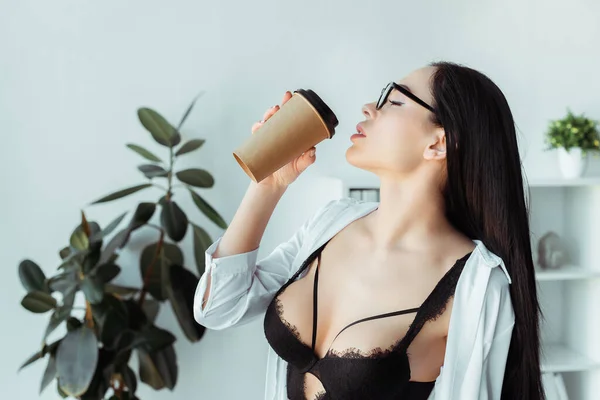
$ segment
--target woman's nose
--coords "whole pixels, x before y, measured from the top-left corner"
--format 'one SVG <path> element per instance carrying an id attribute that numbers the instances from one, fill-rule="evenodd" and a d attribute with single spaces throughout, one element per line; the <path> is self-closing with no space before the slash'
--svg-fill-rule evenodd
<path id="1" fill-rule="evenodd" d="M 368 118 L 373 118 L 374 112 L 375 112 L 375 108 L 374 103 L 368 103 L 364 105 L 363 104 L 362 111 L 363 115 Z"/>

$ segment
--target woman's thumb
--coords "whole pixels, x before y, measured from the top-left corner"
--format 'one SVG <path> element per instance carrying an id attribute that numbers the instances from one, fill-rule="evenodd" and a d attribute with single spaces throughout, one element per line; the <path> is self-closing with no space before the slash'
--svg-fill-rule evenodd
<path id="1" fill-rule="evenodd" d="M 316 158 L 316 151 L 315 147 L 312 147 L 312 148 L 308 150 L 302 155 L 298 161 L 298 168 L 299 172 L 303 172 L 309 166 L 315 162 Z"/>

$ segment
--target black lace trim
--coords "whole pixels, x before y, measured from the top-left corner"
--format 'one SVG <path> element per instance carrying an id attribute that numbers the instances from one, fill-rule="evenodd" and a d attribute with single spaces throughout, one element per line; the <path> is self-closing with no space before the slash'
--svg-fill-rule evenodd
<path id="1" fill-rule="evenodd" d="M 316 393 L 314 399 L 312 400 L 324 400 L 327 394 L 325 390 L 323 390 Z M 309 374 L 304 374 L 303 385 L 303 393 L 305 393 L 309 390 L 308 389 L 306 382 L 306 376 Z"/>
<path id="2" fill-rule="evenodd" d="M 368 351 L 364 351 L 354 347 L 346 348 L 348 349 L 339 350 L 331 349 L 327 352 L 326 357 L 338 358 L 353 359 L 367 359 L 382 358 L 390 355 L 394 351 L 398 344 L 402 339 L 401 339 L 396 342 L 383 350 L 380 346 Z"/>
<path id="3" fill-rule="evenodd" d="M 325 391 L 321 391 L 317 393 L 315 399 L 313 400 L 321 400 L 325 399 L 326 393 Z"/>
<path id="4" fill-rule="evenodd" d="M 397 345 L 405 350 L 420 331 L 426 322 L 436 320 L 445 312 L 449 301 L 454 295 L 457 284 L 467 259 L 471 253 L 468 253 L 456 262 L 446 273 L 434 288 L 431 294 L 422 305 L 419 310 L 405 337 Z"/>
<path id="5" fill-rule="evenodd" d="M 324 357 L 346 358 L 351 359 L 380 358 L 388 356 L 392 353 L 399 350 L 405 350 L 420 331 L 426 322 L 436 320 L 446 311 L 449 300 L 453 298 L 458 280 L 460 276 L 466 260 L 470 253 L 458 261 L 446 274 L 442 279 L 443 281 L 434 288 L 434 291 L 418 311 L 405 336 L 386 348 L 377 347 L 368 351 L 364 351 L 354 347 L 341 350 L 337 350 L 330 348 Z M 283 316 L 284 308 L 282 303 L 277 295 L 274 299 L 276 313 L 281 321 L 286 327 L 297 339 L 301 343 L 303 343 L 298 330 L 296 326 L 288 322 Z"/>
<path id="6" fill-rule="evenodd" d="M 283 318 L 283 305 L 281 301 L 277 296 L 274 300 L 275 310 L 278 316 L 281 321 L 286 327 L 297 339 L 300 343 L 303 343 L 300 337 L 299 331 L 298 330 L 295 326 Z"/>

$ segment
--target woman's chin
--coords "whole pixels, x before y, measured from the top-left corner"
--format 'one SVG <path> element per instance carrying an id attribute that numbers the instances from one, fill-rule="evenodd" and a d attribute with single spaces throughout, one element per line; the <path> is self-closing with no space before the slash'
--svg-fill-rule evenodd
<path id="1" fill-rule="evenodd" d="M 360 151 L 356 148 L 354 146 L 350 146 L 346 151 L 345 156 L 348 163 L 355 167 L 359 168 L 364 169 L 364 166 L 362 161 L 361 163 L 361 158 Z"/>

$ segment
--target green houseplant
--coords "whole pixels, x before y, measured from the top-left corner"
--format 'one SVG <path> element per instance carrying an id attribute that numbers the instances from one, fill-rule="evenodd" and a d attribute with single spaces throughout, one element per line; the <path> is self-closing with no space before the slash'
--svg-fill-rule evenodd
<path id="1" fill-rule="evenodd" d="M 126 213 L 121 214 L 103 228 L 96 222 L 87 220 L 85 213 L 81 211 L 81 221 L 72 232 L 68 245 L 59 251 L 60 260 L 56 275 L 48 277 L 34 261 L 26 259 L 19 264 L 18 273 L 26 292 L 21 305 L 32 313 L 50 313 L 48 325 L 42 336 L 41 348 L 22 364 L 22 368 L 40 359 L 47 359 L 47 365 L 41 381 L 40 393 L 54 380 L 60 396 L 89 400 L 110 399 L 135 400 L 138 380 L 157 390 L 175 387 L 178 373 L 173 333 L 154 324 L 161 305 L 169 303 L 185 336 L 192 342 L 200 341 L 205 329 L 194 321 L 192 307 L 195 286 L 204 270 L 204 250 L 213 242 L 206 230 L 190 221 L 177 202 L 178 188 L 191 197 L 196 207 L 220 228 L 226 229 L 227 224 L 214 208 L 204 200 L 198 190 L 212 187 L 215 181 L 209 172 L 199 168 L 178 170 L 174 167 L 176 159 L 200 148 L 205 140 L 195 139 L 182 143 L 180 130 L 198 98 L 191 102 L 176 128 L 152 108 L 139 108 L 138 115 L 140 122 L 157 142 L 168 150 L 166 161 L 139 145 L 131 144 L 126 146 L 148 161 L 137 167 L 147 181 L 102 197 L 90 204 L 106 203 L 154 186 L 162 189 L 164 193 L 153 201 L 139 203 L 125 225 Z M 156 239 L 147 245 L 139 255 L 139 265 L 119 265 L 119 254 L 135 233 L 145 227 L 156 231 Z M 112 282 L 122 268 L 139 268 L 142 284 L 139 288 L 116 285 Z M 192 234 L 197 275 L 186 268 L 183 254 L 178 244 L 188 233 Z M 65 336 L 50 342 L 49 337 L 62 324 L 67 327 Z M 137 375 L 128 364 L 133 353 L 137 355 L 139 368 Z M 159 224 L 152 223 L 150 218 L 159 213 Z M 83 293 L 81 306 L 77 305 L 76 296 Z"/>
<path id="2" fill-rule="evenodd" d="M 600 150 L 600 135 L 597 122 L 588 118 L 584 114 L 578 115 L 573 114 L 571 110 L 567 110 L 567 115 L 561 119 L 550 121 L 549 125 L 546 132 L 546 142 L 548 146 L 548 150 L 553 149 L 557 149 L 560 168 L 564 177 L 569 178 L 579 177 L 584 172 L 587 162 L 587 152 L 596 152 Z"/>

